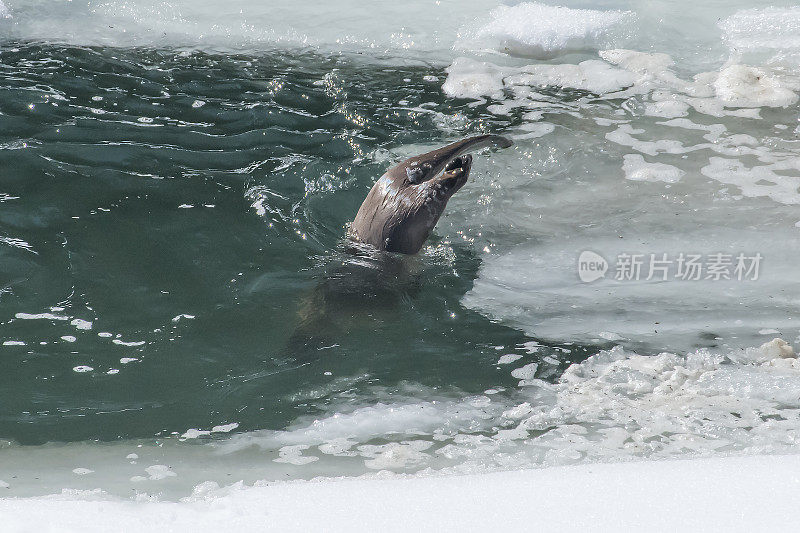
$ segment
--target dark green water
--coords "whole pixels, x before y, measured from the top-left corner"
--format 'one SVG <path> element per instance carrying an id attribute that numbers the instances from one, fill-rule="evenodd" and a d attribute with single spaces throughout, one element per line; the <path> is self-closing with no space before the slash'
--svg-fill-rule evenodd
<path id="1" fill-rule="evenodd" d="M 443 97 L 439 84 L 423 81 L 425 75 L 444 73 L 423 67 L 366 69 L 349 59 L 282 53 L 253 57 L 167 51 L 79 48 L 20 44 L 0 50 L 0 339 L 26 344 L 1 346 L 4 370 L 0 376 L 0 436 L 24 444 L 65 441 L 147 438 L 237 421 L 239 431 L 283 428 L 295 418 L 320 412 L 332 400 L 368 404 L 371 386 L 391 391 L 408 381 L 446 392 L 470 393 L 515 380 L 494 366 L 500 345 L 512 352 L 528 338 L 462 307 L 459 300 L 471 286 L 481 262 L 469 245 L 453 241 L 445 253 L 408 258 L 389 269 L 359 266 L 340 249 L 343 232 L 376 177 L 393 161 L 387 150 L 407 144 L 435 144 L 450 141 L 433 122 L 439 115 L 463 117 L 458 133 L 499 132 L 509 124 L 477 107 Z M 298 335 L 319 334 L 324 343 L 310 348 L 290 341 Z M 56 318 L 25 319 L 16 314 L 52 313 Z M 93 322 L 90 330 L 76 328 L 73 318 Z M 446 223 L 431 244 L 448 239 Z M 311 399 L 297 390 L 325 389 Z M 333 380 L 357 376 L 338 389 Z M 412 109 L 425 102 L 430 113 Z"/>

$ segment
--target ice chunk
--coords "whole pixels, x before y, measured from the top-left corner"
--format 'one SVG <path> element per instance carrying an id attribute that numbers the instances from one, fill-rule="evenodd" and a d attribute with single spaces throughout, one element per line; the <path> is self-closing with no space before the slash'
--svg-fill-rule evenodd
<path id="1" fill-rule="evenodd" d="M 785 107 L 797 102 L 798 96 L 791 90 L 789 82 L 783 82 L 776 76 L 768 74 L 765 70 L 751 66 L 735 64 L 722 69 L 713 85 L 719 99 L 729 105 L 739 107 Z"/>
<path id="2" fill-rule="evenodd" d="M 500 357 L 497 362 L 498 365 L 507 364 L 511 363 L 523 357 L 519 354 L 515 354 L 511 353 L 513 354 L 506 354 Z"/>
<path id="3" fill-rule="evenodd" d="M 466 57 L 460 57 L 455 60 L 450 67 L 446 69 L 448 76 L 442 87 L 445 94 L 451 97 L 468 98 L 478 98 L 485 96 L 500 95 L 503 88 L 504 69 L 490 63 L 477 61 Z"/>
<path id="4" fill-rule="evenodd" d="M 543 65 L 539 64 L 524 66 L 521 73 L 509 76 L 506 80 L 506 84 L 539 87 L 551 86 L 584 90 L 599 94 L 620 90 L 633 84 L 638 77 L 626 70 L 613 67 L 604 61 L 596 60 L 587 60 L 576 65 L 570 64 Z"/>
<path id="5" fill-rule="evenodd" d="M 479 49 L 488 47 L 512 55 L 542 59 L 570 52 L 606 48 L 609 43 L 626 34 L 624 25 L 630 25 L 635 19 L 634 13 L 627 11 L 604 11 L 585 9 L 575 9 L 529 2 L 524 2 L 514 6 L 499 6 L 490 12 L 488 22 L 479 26 L 476 32 L 471 26 L 462 31 L 455 47 L 463 49 Z"/>
<path id="6" fill-rule="evenodd" d="M 762 58 L 766 53 L 768 62 L 775 63 L 786 63 L 794 67 L 800 57 L 800 7 L 778 7 L 756 8 L 740 10 L 733 15 L 721 20 L 718 24 L 723 33 L 723 39 L 735 58 L 748 54 L 760 54 Z"/>
<path id="7" fill-rule="evenodd" d="M 511 372 L 512 377 L 522 380 L 528 380 L 533 378 L 538 367 L 538 363 L 531 363 L 516 369 Z"/>

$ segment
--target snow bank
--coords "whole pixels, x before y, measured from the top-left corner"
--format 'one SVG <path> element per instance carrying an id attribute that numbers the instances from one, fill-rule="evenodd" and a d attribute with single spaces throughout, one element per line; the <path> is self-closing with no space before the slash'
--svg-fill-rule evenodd
<path id="1" fill-rule="evenodd" d="M 463 476 L 395 479 L 344 479 L 321 482 L 282 483 L 245 488 L 237 484 L 220 490 L 214 483 L 197 486 L 194 495 L 179 503 L 161 502 L 146 498 L 136 502 L 111 499 L 98 492 L 69 493 L 40 498 L 0 500 L 4 531 L 15 532 L 52 530 L 57 523 L 59 532 L 152 531 L 188 531 L 224 529 L 270 531 L 485 531 L 492 530 L 587 531 L 645 530 L 650 531 L 748 531 L 791 530 L 796 522 L 796 495 L 800 488 L 800 456 L 766 456 L 590 465 Z"/>

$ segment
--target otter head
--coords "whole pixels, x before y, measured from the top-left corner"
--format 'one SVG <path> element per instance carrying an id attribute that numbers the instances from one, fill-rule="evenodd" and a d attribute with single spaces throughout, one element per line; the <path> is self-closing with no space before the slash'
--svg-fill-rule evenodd
<path id="1" fill-rule="evenodd" d="M 450 197 L 467 182 L 472 162 L 472 156 L 465 153 L 491 144 L 504 148 L 512 145 L 511 140 L 495 135 L 482 135 L 459 141 L 434 151 L 413 157 L 389 169 L 373 186 L 359 210 L 349 230 L 349 236 L 353 239 L 387 251 L 414 254 L 420 250 L 440 217 Z"/>

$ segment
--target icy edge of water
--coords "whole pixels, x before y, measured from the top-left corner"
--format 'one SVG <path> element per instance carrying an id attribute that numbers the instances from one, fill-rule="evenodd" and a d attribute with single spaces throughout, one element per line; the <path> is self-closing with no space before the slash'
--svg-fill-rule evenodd
<path id="1" fill-rule="evenodd" d="M 603 464 L 477 475 L 381 480 L 344 480 L 319 483 L 284 483 L 248 488 L 235 485 L 223 489 L 206 485 L 181 503 L 158 502 L 146 497 L 137 503 L 103 500 L 101 494 L 71 494 L 29 499 L 0 499 L 0 511 L 9 530 L 45 529 L 58 522 L 60 531 L 106 531 L 115 529 L 187 531 L 227 527 L 289 531 L 327 530 L 438 531 L 445 529 L 486 530 L 502 524 L 505 529 L 528 528 L 532 522 L 548 530 L 571 531 L 615 531 L 623 524 L 632 529 L 678 530 L 691 524 L 693 529 L 721 530 L 788 529 L 796 506 L 794 495 L 800 486 L 800 456 L 774 456 Z"/>

